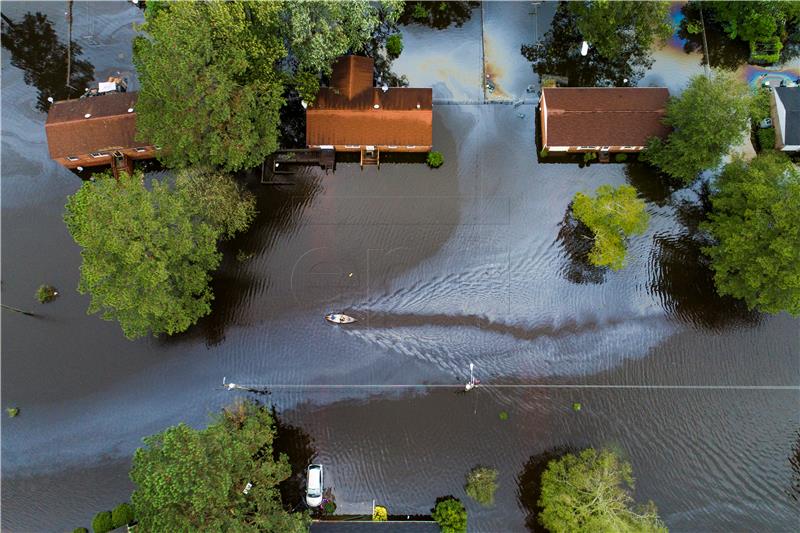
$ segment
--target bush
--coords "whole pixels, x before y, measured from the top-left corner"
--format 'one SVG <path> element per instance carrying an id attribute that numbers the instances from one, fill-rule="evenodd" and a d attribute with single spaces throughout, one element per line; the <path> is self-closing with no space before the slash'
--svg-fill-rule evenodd
<path id="1" fill-rule="evenodd" d="M 41 285 L 37 290 L 36 297 L 40 303 L 45 303 L 53 301 L 58 295 L 58 292 L 56 288 L 49 285 Z"/>
<path id="2" fill-rule="evenodd" d="M 461 501 L 451 496 L 438 499 L 435 507 L 432 511 L 432 516 L 439 526 L 443 533 L 465 533 L 467 530 L 467 512 Z"/>
<path id="3" fill-rule="evenodd" d="M 77 527 L 79 528 L 75 528 L 72 533 L 89 533 L 89 531 L 87 528 L 83 527 Z"/>
<path id="4" fill-rule="evenodd" d="M 626 161 L 628 157 L 626 153 L 617 153 L 615 156 L 615 161 L 618 163 L 622 163 Z"/>
<path id="5" fill-rule="evenodd" d="M 335 502 L 333 501 L 327 501 L 322 504 L 322 509 L 325 514 L 331 515 L 335 513 L 337 506 Z"/>
<path id="6" fill-rule="evenodd" d="M 104 511 L 96 514 L 92 521 L 92 529 L 94 533 L 106 533 L 114 529 L 112 517 L 112 513 L 109 511 Z"/>
<path id="7" fill-rule="evenodd" d="M 760 151 L 771 150 L 775 149 L 775 132 L 774 128 L 764 128 L 762 129 L 758 129 L 756 134 L 759 147 Z"/>
<path id="8" fill-rule="evenodd" d="M 758 64 L 772 64 L 778 62 L 780 59 L 780 55 L 783 45 L 779 37 L 773 35 L 769 40 L 761 41 L 750 41 L 750 62 Z"/>
<path id="9" fill-rule="evenodd" d="M 432 168 L 438 168 L 442 166 L 444 162 L 443 156 L 440 152 L 436 151 L 428 152 L 427 161 L 427 165 Z"/>
<path id="10" fill-rule="evenodd" d="M 429 13 L 425 6 L 418 2 L 414 6 L 412 13 L 413 18 L 419 20 L 427 20 L 429 16 Z"/>
<path id="11" fill-rule="evenodd" d="M 749 113 L 752 127 L 758 127 L 761 122 L 766 118 L 771 117 L 771 90 L 767 87 L 757 87 L 751 96 Z"/>
<path id="12" fill-rule="evenodd" d="M 583 158 L 584 162 L 588 163 L 589 162 L 597 158 L 597 154 L 594 152 L 585 152 Z"/>
<path id="13" fill-rule="evenodd" d="M 385 507 L 381 506 L 375 506 L 372 517 L 372 521 L 388 521 L 388 511 Z"/>
<path id="14" fill-rule="evenodd" d="M 496 481 L 498 473 L 497 470 L 486 467 L 476 467 L 468 474 L 465 488 L 466 494 L 482 505 L 491 507 L 494 503 L 494 496 L 498 485 Z"/>
<path id="15" fill-rule="evenodd" d="M 542 149 L 539 153 L 540 157 L 543 158 L 547 157 L 549 154 L 549 150 L 545 147 L 546 148 L 542 148 Z"/>
<path id="16" fill-rule="evenodd" d="M 396 58 L 402 53 L 403 49 L 403 45 L 402 34 L 398 33 L 389 36 L 386 42 L 386 48 L 387 52 L 391 57 Z"/>
<path id="17" fill-rule="evenodd" d="M 19 409 L 15 407 L 10 407 L 6 409 L 6 410 L 10 418 L 11 417 L 16 417 L 19 413 Z"/>
<path id="18" fill-rule="evenodd" d="M 126 525 L 130 523 L 134 520 L 134 516 L 133 509 L 129 503 L 121 503 L 112 510 L 112 522 L 115 529 Z"/>

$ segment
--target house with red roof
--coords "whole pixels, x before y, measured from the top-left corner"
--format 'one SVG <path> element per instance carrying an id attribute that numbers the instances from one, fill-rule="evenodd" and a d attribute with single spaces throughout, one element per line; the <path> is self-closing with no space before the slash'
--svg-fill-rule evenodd
<path id="1" fill-rule="evenodd" d="M 639 152 L 645 149 L 649 139 L 653 137 L 665 138 L 671 129 L 663 123 L 669 94 L 668 89 L 660 87 L 652 88 L 625 87 L 605 88 L 570 88 L 543 88 L 540 103 L 540 116 L 542 136 L 542 147 L 549 152 L 598 152 L 603 157 L 610 153 Z"/>
<path id="2" fill-rule="evenodd" d="M 361 164 L 378 164 L 381 152 L 429 152 L 432 147 L 432 88 L 374 87 L 374 63 L 372 58 L 351 55 L 341 57 L 334 63 L 330 87 L 323 87 L 319 91 L 314 102 L 308 104 L 306 119 L 306 141 L 309 148 L 342 152 L 361 152 Z"/>

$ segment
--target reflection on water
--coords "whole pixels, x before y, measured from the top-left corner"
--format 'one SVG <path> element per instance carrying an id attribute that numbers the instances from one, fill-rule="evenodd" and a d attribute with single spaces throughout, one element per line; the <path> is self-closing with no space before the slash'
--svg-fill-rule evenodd
<path id="1" fill-rule="evenodd" d="M 710 66 L 714 68 L 721 68 L 727 70 L 736 70 L 747 62 L 750 52 L 748 43 L 737 39 L 730 39 L 725 33 L 721 26 L 705 13 L 704 18 Z M 702 65 L 707 61 L 703 52 L 703 32 L 693 33 L 688 30 L 689 27 L 701 27 L 700 10 L 696 2 L 688 2 L 680 9 L 683 15 L 677 34 L 682 43 L 683 51 L 688 54 L 695 53 L 700 53 Z"/>
<path id="2" fill-rule="evenodd" d="M 316 454 L 311 436 L 304 430 L 283 420 L 273 407 L 273 418 L 275 422 L 276 435 L 273 444 L 274 459 L 278 460 L 281 455 L 286 455 L 292 470 L 292 476 L 280 483 L 279 488 L 283 505 L 287 508 L 293 510 L 299 508 L 304 502 L 305 475 L 306 467 L 313 462 Z"/>
<path id="3" fill-rule="evenodd" d="M 398 21 L 404 25 L 423 25 L 435 29 L 443 30 L 451 26 L 460 27 L 471 18 L 473 9 L 479 6 L 481 2 L 473 1 L 429 1 L 407 1 L 402 15 Z"/>
<path id="4" fill-rule="evenodd" d="M 25 84 L 34 86 L 38 89 L 37 108 L 45 113 L 49 107 L 48 96 L 57 101 L 82 95 L 94 76 L 94 67 L 89 61 L 80 58 L 83 49 L 75 42 L 71 42 L 71 54 L 72 62 L 69 82 L 67 78 L 68 47 L 59 40 L 53 25 L 45 14 L 27 12 L 21 20 L 14 22 L 3 14 L 2 46 L 12 54 L 11 64 L 24 71 Z"/>
<path id="5" fill-rule="evenodd" d="M 606 269 L 592 264 L 588 258 L 594 243 L 594 235 L 588 227 L 572 215 L 572 204 L 570 203 L 567 208 L 558 233 L 557 239 L 568 260 L 562 268 L 562 273 L 566 279 L 577 284 L 583 284 L 587 283 L 598 284 L 604 281 Z"/>
<path id="6" fill-rule="evenodd" d="M 735 326 L 753 326 L 759 322 L 761 314 L 749 310 L 743 301 L 717 294 L 714 283 L 714 274 L 708 259 L 702 252 L 702 248 L 711 244 L 706 234 L 700 230 L 700 223 L 705 220 L 710 207 L 708 187 L 703 187 L 697 198 L 682 198 L 675 201 L 676 217 L 685 230 L 679 233 L 661 234 L 655 236 L 651 259 L 653 265 L 649 290 L 659 297 L 666 312 L 673 318 L 696 326 L 720 331 Z"/>
<path id="7" fill-rule="evenodd" d="M 540 42 L 531 44 L 523 44 L 521 50 L 523 55 L 533 63 L 533 69 L 539 76 L 550 75 L 567 77 L 569 86 L 578 87 L 636 85 L 653 63 L 649 50 L 640 48 L 633 39 L 614 58 L 606 58 L 600 55 L 595 47 L 590 47 L 587 56 L 581 56 L 580 52 L 583 38 L 577 26 L 577 19 L 565 2 L 560 4 L 554 16 L 551 27 Z"/>
<path id="8" fill-rule="evenodd" d="M 789 459 L 790 464 L 793 472 L 792 477 L 791 486 L 789 490 L 789 494 L 795 501 L 800 502 L 800 430 L 797 431 L 797 439 L 793 445 Z"/>

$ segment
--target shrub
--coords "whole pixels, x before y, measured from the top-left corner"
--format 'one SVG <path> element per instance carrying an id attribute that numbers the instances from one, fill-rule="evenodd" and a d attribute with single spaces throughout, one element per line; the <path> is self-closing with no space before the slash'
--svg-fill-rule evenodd
<path id="1" fill-rule="evenodd" d="M 540 157 L 544 158 L 548 156 L 549 154 L 549 150 L 545 147 L 546 148 L 542 148 L 542 149 L 539 153 Z"/>
<path id="2" fill-rule="evenodd" d="M 427 159 L 427 163 L 429 167 L 434 168 L 438 168 L 442 166 L 444 161 L 443 155 L 437 151 L 433 151 L 428 153 Z"/>
<path id="3" fill-rule="evenodd" d="M 112 510 L 112 522 L 115 529 L 126 525 L 130 523 L 134 520 L 134 516 L 133 509 L 129 503 L 121 503 Z"/>
<path id="4" fill-rule="evenodd" d="M 387 52 L 391 57 L 396 58 L 402 53 L 403 49 L 403 45 L 402 34 L 398 33 L 389 36 L 386 42 L 386 48 Z"/>
<path id="5" fill-rule="evenodd" d="M 772 64 L 778 62 L 780 58 L 780 53 L 783 47 L 783 45 L 779 37 L 773 35 L 769 40 L 759 41 L 750 41 L 750 62 L 758 64 Z"/>
<path id="6" fill-rule="evenodd" d="M 775 132 L 774 128 L 763 128 L 758 130 L 756 135 L 760 151 L 771 150 L 775 148 Z"/>
<path id="7" fill-rule="evenodd" d="M 465 533 L 467 530 L 467 511 L 461 502 L 455 498 L 450 496 L 438 499 L 435 507 L 432 511 L 432 516 L 439 526 L 443 533 Z"/>
<path id="8" fill-rule="evenodd" d="M 412 13 L 413 18 L 419 20 L 427 20 L 429 16 L 429 13 L 425 6 L 424 6 L 418 1 L 414 6 Z"/>
<path id="9" fill-rule="evenodd" d="M 504 411 L 501 411 L 499 414 L 499 419 L 504 421 L 507 420 L 508 420 L 509 416 L 508 412 Z"/>
<path id="10" fill-rule="evenodd" d="M 476 467 L 468 474 L 465 489 L 467 495 L 482 505 L 491 507 L 494 503 L 494 496 L 498 485 L 496 480 L 498 474 L 497 470 L 486 467 Z"/>
<path id="11" fill-rule="evenodd" d="M 327 501 L 322 504 L 322 509 L 325 514 L 331 515 L 335 513 L 337 506 L 335 502 L 333 501 Z"/>
<path id="12" fill-rule="evenodd" d="M 53 301 L 58 295 L 58 292 L 56 288 L 49 285 L 40 285 L 36 293 L 36 297 L 40 303 L 45 303 Z"/>
<path id="13" fill-rule="evenodd" d="M 16 417 L 19 413 L 19 409 L 15 407 L 10 407 L 6 409 L 6 410 L 10 418 L 11 417 Z"/>
<path id="14" fill-rule="evenodd" d="M 594 152 L 585 152 L 583 158 L 584 162 L 588 163 L 589 162 L 597 158 L 597 154 Z"/>
<path id="15" fill-rule="evenodd" d="M 87 528 L 83 527 L 77 527 L 79 528 L 75 528 L 72 533 L 89 533 L 89 531 Z"/>
<path id="16" fill-rule="evenodd" d="M 112 513 L 109 511 L 104 511 L 96 514 L 92 521 L 92 529 L 94 533 L 106 533 L 114 529 L 112 517 Z"/>
<path id="17" fill-rule="evenodd" d="M 375 506 L 372 517 L 372 521 L 388 521 L 388 511 L 385 507 L 381 506 Z"/>
<path id="18" fill-rule="evenodd" d="M 625 153 L 617 153 L 615 156 L 615 161 L 618 163 L 622 163 L 626 161 L 627 159 L 627 154 Z"/>

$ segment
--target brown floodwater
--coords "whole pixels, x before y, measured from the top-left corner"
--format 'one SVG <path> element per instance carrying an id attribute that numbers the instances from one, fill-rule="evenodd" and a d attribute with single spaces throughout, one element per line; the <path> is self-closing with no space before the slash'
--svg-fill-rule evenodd
<path id="1" fill-rule="evenodd" d="M 34 318 L 2 310 L 2 407 L 19 406 L 18 418 L 2 417 L 2 530 L 53 531 L 89 525 L 92 515 L 127 500 L 133 487 L 126 475 L 131 455 L 143 437 L 182 421 L 200 427 L 211 413 L 242 394 L 276 406 L 283 424 L 281 445 L 298 468 L 312 460 L 323 463 L 342 513 L 370 510 L 373 498 L 394 513 L 427 513 L 438 495 L 455 494 L 468 504 L 471 531 L 535 531 L 537 480 L 543 461 L 566 450 L 608 445 L 633 462 L 637 500 L 653 499 L 671 531 L 792 531 L 800 519 L 792 457 L 800 425 L 800 321 L 787 315 L 763 316 L 715 293 L 696 226 L 704 214 L 698 193 L 674 187 L 643 165 L 539 164 L 535 153 L 532 105 L 439 105 L 434 110 L 434 147 L 445 155 L 445 165 L 436 171 L 419 164 L 383 164 L 380 170 L 340 162 L 335 175 L 304 169 L 292 186 L 261 186 L 256 172 L 241 177 L 258 197 L 259 216 L 248 232 L 224 244 L 225 260 L 214 276 L 214 311 L 183 335 L 127 341 L 116 324 L 85 315 L 89 297 L 76 293 L 81 255 L 62 222 L 64 200 L 82 184 L 77 177 L 49 160 L 39 104 L 52 90 L 40 71 L 60 68 L 32 49 L 30 59 L 2 48 L 2 302 L 38 313 Z M 631 240 L 628 266 L 618 273 L 594 269 L 585 262 L 585 240 L 566 214 L 573 194 L 605 184 L 631 183 L 646 202 L 652 220 L 646 233 Z M 75 3 L 73 34 L 96 77 L 131 69 L 131 22 L 141 21 L 141 12 L 129 3 Z M 480 463 L 498 468 L 500 485 L 494 508 L 484 509 L 466 499 L 462 486 L 467 472 Z M 2 3 L 2 13 L 15 23 L 40 11 L 63 43 L 66 33 L 63 3 Z M 454 47 L 473 47 L 479 26 L 468 21 L 453 33 Z M 343 310 L 361 319 L 352 327 L 329 326 L 321 317 L 332 310 Z M 56 285 L 62 295 L 53 303 L 40 306 L 33 294 L 41 283 Z M 469 394 L 458 393 L 472 361 L 482 385 Z M 222 378 L 269 391 L 258 395 L 222 390 Z M 430 52 L 418 27 L 407 65 Z M 42 21 L 32 41 L 52 37 Z M 296 479 L 284 492 L 292 500 L 299 493 Z M 436 43 L 449 30 L 430 29 Z"/>

